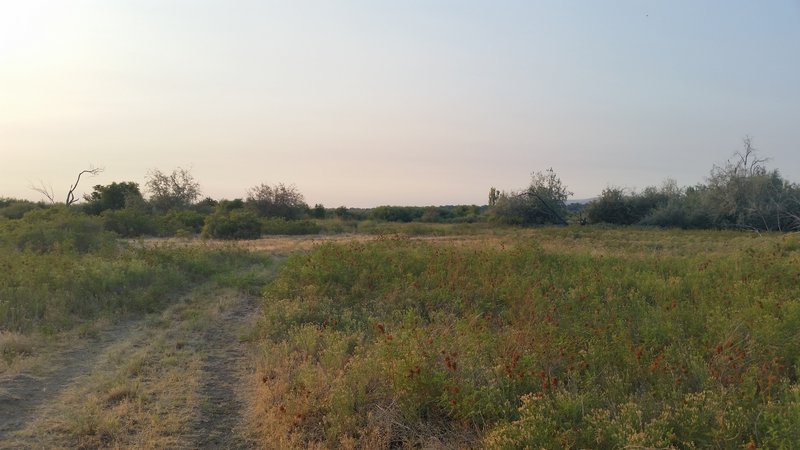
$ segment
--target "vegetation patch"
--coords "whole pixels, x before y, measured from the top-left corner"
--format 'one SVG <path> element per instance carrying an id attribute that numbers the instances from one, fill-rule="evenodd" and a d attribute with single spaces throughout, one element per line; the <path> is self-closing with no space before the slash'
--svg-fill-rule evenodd
<path id="1" fill-rule="evenodd" d="M 251 407 L 251 424 L 263 441 L 296 447 L 484 446 L 494 448 L 618 448 L 627 446 L 696 448 L 787 447 L 800 440 L 798 382 L 800 359 L 800 258 L 791 241 L 779 235 L 742 239 L 728 234 L 626 230 L 621 237 L 615 229 L 548 230 L 468 245 L 400 238 L 348 244 L 325 244 L 310 253 L 292 256 L 277 279 L 265 290 L 258 391 Z"/>

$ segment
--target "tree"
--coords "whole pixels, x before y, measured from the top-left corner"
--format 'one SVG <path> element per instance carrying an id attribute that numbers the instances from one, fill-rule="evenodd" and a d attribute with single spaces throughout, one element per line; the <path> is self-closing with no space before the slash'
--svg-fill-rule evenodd
<path id="1" fill-rule="evenodd" d="M 81 171 L 77 176 L 76 182 L 70 186 L 66 197 L 65 204 L 66 206 L 70 206 L 81 199 L 75 197 L 75 192 L 81 179 L 84 174 L 95 176 L 102 172 L 103 168 L 95 168 L 90 165 L 90 168 Z M 39 186 L 31 186 L 31 189 L 38 192 L 46 197 L 51 203 L 56 204 L 54 192 L 51 186 L 47 186 L 41 181 Z"/>
<path id="2" fill-rule="evenodd" d="M 566 224 L 566 201 L 572 194 L 562 182 L 552 168 L 542 172 L 534 172 L 529 186 L 526 190 L 508 193 L 500 193 L 491 213 L 495 219 L 505 223 L 524 225 L 549 224 Z"/>
<path id="3" fill-rule="evenodd" d="M 794 189 L 790 183 L 782 178 L 777 170 L 768 171 L 764 164 L 769 158 L 760 158 L 750 136 L 744 136 L 743 141 L 743 149 L 737 152 L 722 166 L 714 166 L 708 179 L 710 202 L 715 223 L 722 227 L 732 227 L 759 230 L 782 230 L 791 225 L 792 203 Z"/>
<path id="4" fill-rule="evenodd" d="M 326 216 L 326 210 L 323 204 L 315 204 L 314 209 L 313 207 L 312 213 L 313 217 L 317 219 L 324 219 Z"/>
<path id="5" fill-rule="evenodd" d="M 227 204 L 220 203 L 215 212 L 207 217 L 203 229 L 203 236 L 221 239 L 258 239 L 261 234 L 261 222 L 254 212 L 243 208 L 238 208 L 229 203 Z"/>
<path id="6" fill-rule="evenodd" d="M 247 206 L 256 212 L 259 216 L 289 219 L 299 219 L 303 217 L 308 209 L 303 196 L 293 184 L 288 186 L 281 183 L 271 186 L 263 183 L 248 190 Z"/>
<path id="7" fill-rule="evenodd" d="M 172 209 L 184 209 L 189 207 L 201 194 L 199 183 L 194 178 L 189 170 L 178 167 L 169 174 L 166 174 L 157 169 L 152 170 L 147 174 L 146 189 L 150 194 L 150 202 L 155 209 L 161 212 L 165 212 Z"/>
<path id="8" fill-rule="evenodd" d="M 352 214 L 346 206 L 341 206 L 334 209 L 334 216 L 339 219 L 344 220 L 346 220 L 354 218 L 354 214 Z"/>
<path id="9" fill-rule="evenodd" d="M 91 214 L 100 214 L 102 211 L 122 209 L 135 203 L 141 203 L 142 197 L 138 183 L 132 182 L 113 182 L 107 186 L 99 185 L 94 185 L 94 191 L 89 195 L 84 195 L 84 198 L 87 202 L 86 211 Z"/>
<path id="10" fill-rule="evenodd" d="M 607 187 L 602 192 L 601 196 L 590 203 L 586 210 L 589 221 L 593 223 L 626 224 L 626 225 L 635 223 L 638 219 L 632 212 L 632 207 L 630 197 L 626 196 L 623 188 Z"/>

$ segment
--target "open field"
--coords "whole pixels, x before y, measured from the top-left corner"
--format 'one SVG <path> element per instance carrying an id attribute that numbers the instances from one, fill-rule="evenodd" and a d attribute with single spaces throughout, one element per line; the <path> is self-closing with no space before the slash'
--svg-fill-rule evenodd
<path id="1" fill-rule="evenodd" d="M 0 448 L 403 448 L 790 448 L 800 440 L 800 235 L 582 227 L 514 229 L 432 227 L 423 231 L 419 226 L 393 229 L 395 233 L 272 238 L 232 243 L 197 240 L 150 240 L 111 246 L 101 242 L 84 250 L 12 251 L 1 253 L 6 270 L 0 279 L 3 363 L 0 375 Z"/>
<path id="2" fill-rule="evenodd" d="M 797 383 L 800 348 L 800 243 L 797 236 L 625 229 L 558 228 L 515 232 L 478 238 L 385 238 L 370 242 L 326 243 L 310 253 L 292 256 L 274 282 L 266 289 L 256 399 L 250 410 L 249 427 L 277 447 L 333 447 L 648 448 L 790 448 L 800 440 L 800 388 Z"/>

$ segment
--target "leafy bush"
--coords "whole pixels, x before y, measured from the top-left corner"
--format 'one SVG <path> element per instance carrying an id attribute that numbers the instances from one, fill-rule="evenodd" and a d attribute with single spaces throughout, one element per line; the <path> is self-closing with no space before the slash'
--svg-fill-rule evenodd
<path id="1" fill-rule="evenodd" d="M 58 206 L 45 209 L 37 209 L 29 211 L 20 220 L 8 220 L 1 224 L 3 228 L 0 232 L 0 238 L 18 250 L 28 250 L 41 253 L 53 251 L 77 252 L 82 253 L 99 250 L 113 245 L 113 235 L 104 232 L 102 225 L 99 220 L 71 210 L 64 207 Z"/>
<path id="2" fill-rule="evenodd" d="M 239 208 L 231 210 L 218 207 L 216 212 L 206 218 L 203 230 L 203 236 L 221 239 L 258 239 L 261 234 L 261 223 L 258 217 L 251 211 Z"/>
<path id="3" fill-rule="evenodd" d="M 151 214 L 138 209 L 130 208 L 116 210 L 110 209 L 102 212 L 100 216 L 105 230 L 113 232 L 122 237 L 136 237 L 145 235 L 154 236 L 159 234 L 159 226 L 157 218 Z"/>
<path id="4" fill-rule="evenodd" d="M 166 235 L 174 235 L 180 232 L 198 234 L 203 230 L 206 217 L 200 213 L 192 210 L 172 210 L 160 218 L 161 226 L 161 234 Z"/>
<path id="5" fill-rule="evenodd" d="M 304 217 L 309 208 L 305 201 L 303 196 L 294 185 L 285 185 L 281 183 L 271 186 L 262 183 L 252 188 L 248 191 L 247 202 L 247 206 L 260 216 L 273 218 L 298 219 Z"/>
<path id="6" fill-rule="evenodd" d="M 142 203 L 143 199 L 137 183 L 133 182 L 114 182 L 107 186 L 99 185 L 95 185 L 93 192 L 85 197 L 87 203 L 82 207 L 87 213 L 96 215 L 106 210 L 113 209 L 113 210 L 120 209 Z"/>
<path id="7" fill-rule="evenodd" d="M 491 200 L 493 204 L 489 212 L 491 218 L 497 222 L 510 225 L 521 225 L 525 226 L 549 224 L 566 224 L 566 201 L 572 194 L 562 182 L 552 168 L 542 172 L 534 172 L 529 187 L 524 191 L 497 194 L 492 187 Z"/>
<path id="8" fill-rule="evenodd" d="M 42 204 L 24 200 L 6 199 L 0 199 L 0 216 L 10 219 L 20 219 L 26 213 L 32 210 L 42 208 Z"/>
<path id="9" fill-rule="evenodd" d="M 623 190 L 619 188 L 607 188 L 602 191 L 601 196 L 589 204 L 586 209 L 586 213 L 589 221 L 593 223 L 604 223 L 629 225 L 637 222 L 640 218 L 634 215 L 630 199 L 626 197 Z"/>

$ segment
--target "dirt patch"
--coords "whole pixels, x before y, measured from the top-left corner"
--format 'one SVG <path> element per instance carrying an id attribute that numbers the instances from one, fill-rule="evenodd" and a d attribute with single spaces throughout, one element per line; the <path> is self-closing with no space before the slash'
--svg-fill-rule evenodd
<path id="1" fill-rule="evenodd" d="M 200 410 L 194 429 L 196 448 L 213 449 L 234 449 L 253 448 L 254 444 L 247 441 L 237 429 L 243 424 L 242 412 L 245 406 L 242 387 L 247 385 L 246 377 L 255 371 L 253 360 L 249 355 L 250 351 L 243 335 L 247 333 L 246 328 L 251 326 L 257 315 L 257 298 L 247 297 L 240 299 L 221 312 L 203 336 L 205 356 L 203 360 L 200 391 Z"/>

